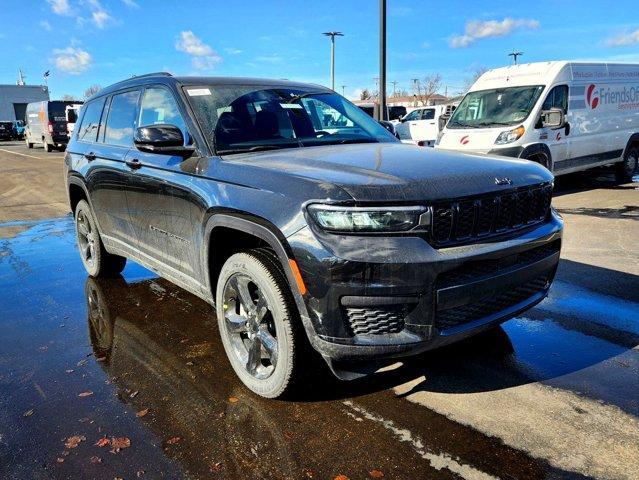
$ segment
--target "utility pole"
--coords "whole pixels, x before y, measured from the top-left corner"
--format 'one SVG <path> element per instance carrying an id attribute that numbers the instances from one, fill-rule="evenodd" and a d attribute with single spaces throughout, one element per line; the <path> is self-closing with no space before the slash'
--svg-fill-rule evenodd
<path id="1" fill-rule="evenodd" d="M 342 96 L 345 96 L 345 87 L 348 85 L 341 85 L 342 91 Z"/>
<path id="2" fill-rule="evenodd" d="M 386 95 L 386 0 L 379 0 L 379 13 L 380 17 L 379 21 L 380 35 L 380 41 L 379 48 L 380 52 L 379 77 L 379 103 L 378 116 L 377 120 L 387 120 Z"/>
<path id="3" fill-rule="evenodd" d="M 524 52 L 519 51 L 517 52 L 513 50 L 513 52 L 507 55 L 513 57 L 513 61 L 514 65 L 517 65 L 517 58 L 522 55 L 523 55 Z"/>
<path id="4" fill-rule="evenodd" d="M 396 81 L 391 81 L 393 82 L 389 82 L 393 85 L 393 97 L 396 97 L 396 85 L 400 82 Z"/>
<path id="5" fill-rule="evenodd" d="M 323 35 L 331 38 L 331 56 L 330 69 L 331 89 L 334 90 L 335 88 L 334 64 L 335 58 L 335 36 L 344 36 L 343 33 L 336 31 L 331 31 L 329 32 L 324 32 Z"/>

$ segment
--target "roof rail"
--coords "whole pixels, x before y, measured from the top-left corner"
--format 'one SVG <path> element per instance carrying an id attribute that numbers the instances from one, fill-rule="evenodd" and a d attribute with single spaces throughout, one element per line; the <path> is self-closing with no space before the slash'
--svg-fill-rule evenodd
<path id="1" fill-rule="evenodd" d="M 172 76 L 172 74 L 168 72 L 164 72 L 162 71 L 160 72 L 155 72 L 139 75 L 133 75 L 132 78 L 140 78 L 154 76 Z"/>

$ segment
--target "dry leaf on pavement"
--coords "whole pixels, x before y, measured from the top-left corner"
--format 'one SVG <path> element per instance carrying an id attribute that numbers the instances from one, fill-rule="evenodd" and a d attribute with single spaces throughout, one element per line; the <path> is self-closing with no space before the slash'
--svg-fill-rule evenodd
<path id="1" fill-rule="evenodd" d="M 149 412 L 149 408 L 145 408 L 145 409 L 138 411 L 136 414 L 137 417 L 144 417 Z"/>
<path id="2" fill-rule="evenodd" d="M 108 438 L 104 437 L 101 437 L 95 444 L 95 446 L 102 447 L 104 447 L 110 444 L 110 440 Z"/>
<path id="3" fill-rule="evenodd" d="M 369 472 L 371 478 L 380 478 L 384 477 L 384 473 L 382 471 L 375 469 L 374 469 Z"/>
<path id="4" fill-rule="evenodd" d="M 165 442 L 170 445 L 176 444 L 180 441 L 180 437 L 172 437 Z"/>
<path id="5" fill-rule="evenodd" d="M 76 435 L 68 438 L 65 444 L 65 447 L 71 449 L 75 448 L 82 442 L 86 440 L 86 437 L 82 435 Z"/>
<path id="6" fill-rule="evenodd" d="M 93 392 L 91 391 L 86 391 L 81 393 L 77 396 L 82 398 L 84 397 L 87 397 L 93 395 Z"/>
<path id="7" fill-rule="evenodd" d="M 231 396 L 233 397 L 229 397 L 229 399 L 228 399 L 230 403 L 237 403 L 239 400 L 239 398 L 235 397 Z"/>
<path id="8" fill-rule="evenodd" d="M 121 449 L 128 448 L 131 446 L 131 442 L 129 438 L 125 437 L 112 437 L 111 440 L 111 447 L 112 445 L 111 453 L 118 453 Z"/>

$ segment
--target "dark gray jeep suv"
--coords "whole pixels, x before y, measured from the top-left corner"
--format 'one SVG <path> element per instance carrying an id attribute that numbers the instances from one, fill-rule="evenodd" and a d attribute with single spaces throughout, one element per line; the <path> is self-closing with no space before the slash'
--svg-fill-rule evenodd
<path id="1" fill-rule="evenodd" d="M 65 172 L 82 261 L 91 276 L 118 274 L 129 257 L 215 306 L 221 338 L 232 367 L 249 389 L 268 398 L 283 395 L 307 370 L 316 349 L 339 378 L 352 379 L 374 371 L 390 359 L 415 354 L 488 329 L 535 305 L 546 296 L 559 260 L 563 223 L 551 207 L 553 177 L 544 167 L 527 161 L 447 153 L 402 144 L 369 116 L 335 92 L 319 86 L 276 80 L 232 78 L 178 78 L 161 73 L 131 78 L 100 91 L 85 104 L 65 157 Z"/>

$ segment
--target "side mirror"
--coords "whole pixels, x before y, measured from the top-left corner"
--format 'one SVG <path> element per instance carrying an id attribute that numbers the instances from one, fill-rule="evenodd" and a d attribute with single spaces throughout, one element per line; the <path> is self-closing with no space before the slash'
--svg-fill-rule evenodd
<path id="1" fill-rule="evenodd" d="M 184 146 L 184 138 L 180 129 L 176 125 L 162 124 L 156 124 L 137 128 L 134 135 L 134 143 L 138 150 L 151 153 L 170 155 L 177 155 L 186 158 L 192 155 L 196 149 L 192 146 Z"/>
<path id="2" fill-rule="evenodd" d="M 541 121 L 542 127 L 546 128 L 557 129 L 563 127 L 565 124 L 565 116 L 563 110 L 558 108 L 553 108 L 549 110 L 545 110 L 541 112 Z"/>
<path id="3" fill-rule="evenodd" d="M 395 127 L 391 122 L 383 120 L 381 120 L 377 122 L 393 135 L 395 135 L 396 134 Z"/>

